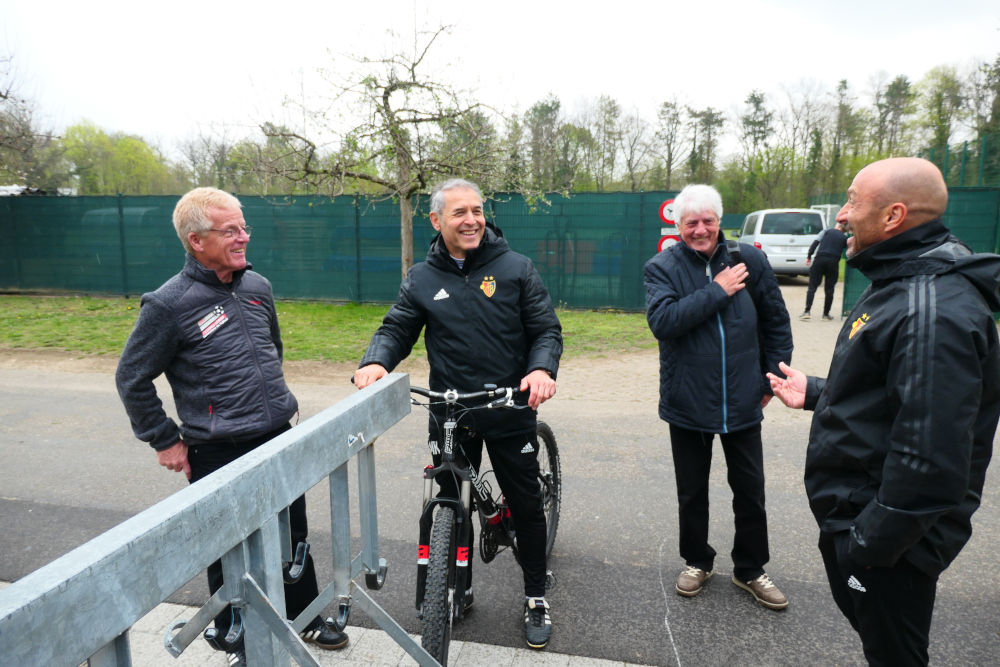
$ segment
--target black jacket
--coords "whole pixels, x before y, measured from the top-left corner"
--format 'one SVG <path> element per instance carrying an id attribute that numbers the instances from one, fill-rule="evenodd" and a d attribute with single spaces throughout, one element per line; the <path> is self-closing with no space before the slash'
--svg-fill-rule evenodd
<path id="1" fill-rule="evenodd" d="M 297 402 L 285 383 L 282 370 L 282 344 L 270 282 L 248 268 L 234 272 L 231 285 L 224 285 L 217 276 L 188 253 L 184 269 L 154 292 L 143 294 L 138 319 L 122 353 L 116 374 L 116 384 L 136 436 L 158 450 L 170 447 L 182 437 L 188 445 L 208 441 L 244 441 L 282 426 L 298 411 Z M 152 381 L 164 372 L 171 387 L 182 427 L 166 415 Z"/>
<path id="2" fill-rule="evenodd" d="M 892 566 L 901 556 L 933 577 L 948 567 L 971 536 L 971 516 L 979 506 L 1000 410 L 1000 344 L 991 311 L 1000 311 L 1000 256 L 973 253 L 936 220 L 872 246 L 848 261 L 850 266 L 860 269 L 872 282 L 859 299 L 838 338 L 828 379 L 810 378 L 806 409 L 815 409 L 806 461 L 805 484 L 813 513 L 824 532 L 851 530 L 849 554 L 864 566 Z"/>
<path id="3" fill-rule="evenodd" d="M 555 379 L 562 350 L 561 327 L 547 291 L 529 259 L 510 250 L 500 231 L 489 223 L 479 248 L 469 252 L 461 270 L 452 258 L 439 234 L 432 240 L 426 262 L 414 265 L 401 286 L 398 298 L 372 339 L 359 367 L 377 363 L 391 371 L 408 355 L 424 327 L 432 391 L 455 389 L 461 392 L 481 391 L 485 383 L 516 388 L 527 373 L 542 368 Z M 494 437 L 534 431 L 537 425 L 534 410 L 479 410 L 461 421 L 483 435 Z"/>
<path id="4" fill-rule="evenodd" d="M 814 253 L 818 256 L 825 255 L 834 257 L 839 260 L 846 246 L 847 240 L 846 234 L 835 228 L 828 228 L 820 232 L 816 239 L 811 245 L 807 255 L 807 259 L 811 259 Z"/>
<path id="5" fill-rule="evenodd" d="M 763 421 L 761 398 L 772 391 L 765 372 L 779 373 L 778 361 L 790 362 L 793 345 L 789 317 L 777 282 L 763 252 L 747 244 L 740 244 L 741 258 L 748 268 L 747 287 L 730 297 L 712 278 L 732 263 L 720 234 L 720 242 L 711 259 L 680 242 L 653 257 L 645 266 L 646 314 L 650 329 L 659 341 L 661 377 L 659 415 L 663 420 L 681 427 L 715 433 L 726 433 L 744 429 Z"/>

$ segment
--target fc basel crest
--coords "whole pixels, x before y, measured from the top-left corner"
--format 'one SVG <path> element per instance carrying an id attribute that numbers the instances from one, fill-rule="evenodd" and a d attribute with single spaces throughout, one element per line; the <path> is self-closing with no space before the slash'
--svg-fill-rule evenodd
<path id="1" fill-rule="evenodd" d="M 849 339 L 853 339 L 855 335 L 864 325 L 868 323 L 869 319 L 869 315 L 865 313 L 852 324 L 851 331 L 849 335 Z"/>
<path id="2" fill-rule="evenodd" d="M 496 290 L 496 282 L 492 276 L 484 278 L 480 288 L 484 293 L 488 297 L 492 297 Z"/>

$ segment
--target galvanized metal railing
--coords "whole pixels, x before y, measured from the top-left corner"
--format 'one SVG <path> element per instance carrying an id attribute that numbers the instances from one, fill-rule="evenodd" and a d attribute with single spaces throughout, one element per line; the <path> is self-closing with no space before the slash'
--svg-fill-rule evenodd
<path id="1" fill-rule="evenodd" d="M 247 658 L 250 666 L 288 667 L 290 655 L 301 666 L 320 667 L 298 634 L 328 603 L 338 601 L 338 623 L 345 623 L 352 603 L 361 608 L 420 664 L 429 667 L 438 665 L 353 579 L 365 572 L 367 588 L 380 588 L 386 576 L 386 560 L 379 559 L 374 440 L 411 411 L 408 375 L 394 374 L 344 400 L 197 483 L 190 486 L 0 591 L 0 665 L 76 667 L 89 659 L 91 667 L 131 666 L 128 628 L 216 560 L 222 558 L 225 585 L 191 619 L 166 629 L 165 650 L 176 657 L 197 638 L 228 603 L 242 611 Z M 284 619 L 283 563 L 294 561 L 287 520 L 287 506 L 325 477 L 329 477 L 334 580 L 296 620 Z M 350 547 L 348 460 L 358 456 L 358 489 L 362 551 L 352 559 Z"/>

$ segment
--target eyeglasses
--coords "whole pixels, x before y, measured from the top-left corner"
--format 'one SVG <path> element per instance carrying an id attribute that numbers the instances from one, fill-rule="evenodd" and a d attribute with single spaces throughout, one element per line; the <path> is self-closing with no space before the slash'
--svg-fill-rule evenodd
<path id="1" fill-rule="evenodd" d="M 214 229 L 209 229 L 208 231 L 219 233 L 223 235 L 227 238 L 239 238 L 240 232 L 244 232 L 249 238 L 252 232 L 252 226 L 246 226 L 234 229 L 224 229 L 220 230 Z"/>

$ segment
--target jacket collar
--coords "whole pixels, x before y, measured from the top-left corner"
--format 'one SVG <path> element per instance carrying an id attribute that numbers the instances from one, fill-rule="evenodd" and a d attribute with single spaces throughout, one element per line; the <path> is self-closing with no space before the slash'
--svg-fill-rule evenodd
<path id="1" fill-rule="evenodd" d="M 182 271 L 183 274 L 199 282 L 213 286 L 219 286 L 226 287 L 226 284 L 219 280 L 218 276 L 214 270 L 208 269 L 190 253 L 186 253 L 185 261 L 185 265 Z M 242 277 L 246 271 L 252 269 L 252 265 L 248 261 L 244 269 L 234 271 L 231 284 L 238 285 Z"/>
<path id="2" fill-rule="evenodd" d="M 468 252 L 461 270 L 452 258 L 439 232 L 431 241 L 426 259 L 429 264 L 443 270 L 451 270 L 467 275 L 477 268 L 485 264 L 509 250 L 509 246 L 501 230 L 491 222 L 487 222 L 483 238 L 479 246 L 475 249 Z"/>
<path id="3" fill-rule="evenodd" d="M 859 270 L 868 278 L 873 281 L 887 278 L 905 273 L 904 264 L 947 242 L 952 236 L 940 217 L 880 242 L 868 248 L 846 261 L 848 265 Z"/>

